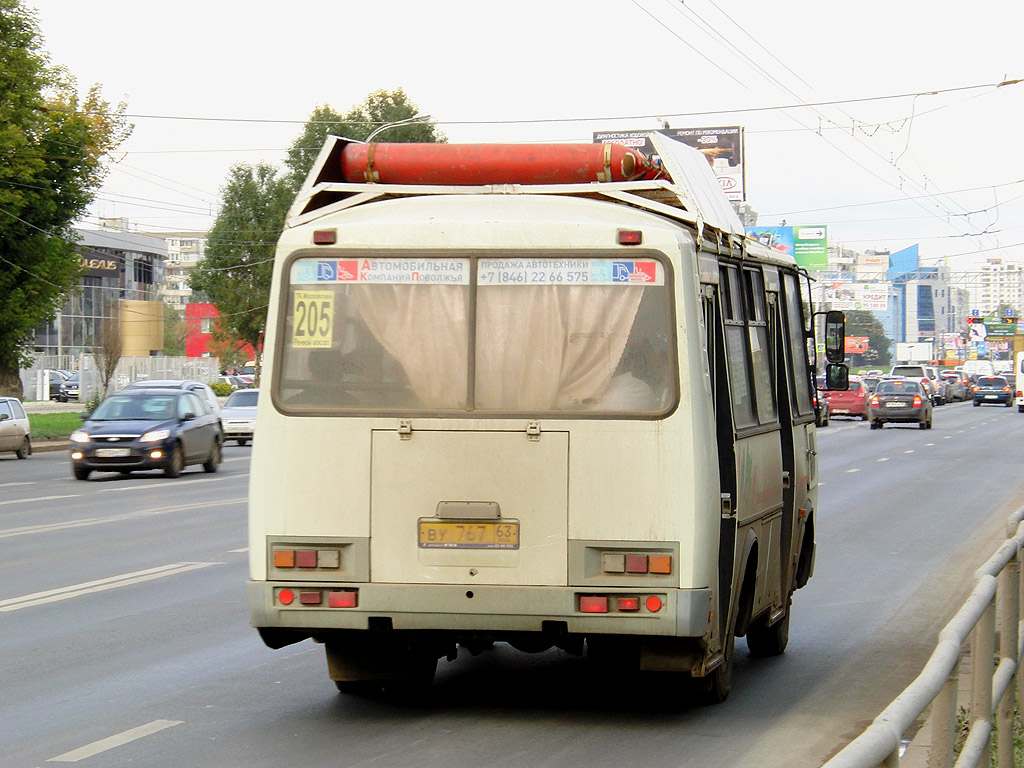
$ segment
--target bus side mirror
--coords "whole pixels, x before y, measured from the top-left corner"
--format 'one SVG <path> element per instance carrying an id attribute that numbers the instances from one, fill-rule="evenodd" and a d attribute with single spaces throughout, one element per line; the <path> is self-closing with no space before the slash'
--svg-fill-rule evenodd
<path id="1" fill-rule="evenodd" d="M 830 390 L 834 390 L 845 391 L 849 389 L 849 370 L 846 365 L 838 363 L 831 363 L 826 365 L 825 378 L 825 389 Z"/>
<path id="2" fill-rule="evenodd" d="M 825 352 L 826 360 L 830 363 L 842 363 L 845 358 L 845 316 L 843 312 L 838 310 L 831 310 L 826 313 L 825 328 Z"/>

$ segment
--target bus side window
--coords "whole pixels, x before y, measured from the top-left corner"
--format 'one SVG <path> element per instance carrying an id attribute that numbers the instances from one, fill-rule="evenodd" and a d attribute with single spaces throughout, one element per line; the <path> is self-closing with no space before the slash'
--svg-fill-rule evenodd
<path id="1" fill-rule="evenodd" d="M 803 317 L 800 288 L 795 275 L 785 272 L 782 276 L 782 296 L 785 324 L 785 329 L 794 382 L 793 391 L 793 406 L 796 413 L 805 416 L 813 414 L 813 408 L 810 391 L 811 376 L 808 362 L 807 339 Z"/>
<path id="2" fill-rule="evenodd" d="M 757 425 L 749 348 L 746 325 L 744 321 L 742 295 L 738 269 L 730 265 L 723 265 L 722 276 L 724 286 L 723 293 L 723 311 L 725 319 L 726 354 L 735 427 L 740 428 Z"/>

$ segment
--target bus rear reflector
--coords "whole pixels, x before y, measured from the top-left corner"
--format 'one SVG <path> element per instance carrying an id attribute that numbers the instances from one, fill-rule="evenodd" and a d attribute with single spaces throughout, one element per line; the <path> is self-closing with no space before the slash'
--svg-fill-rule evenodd
<path id="1" fill-rule="evenodd" d="M 290 605 L 294 602 L 295 596 L 294 592 L 289 589 L 281 589 L 277 594 L 278 601 L 283 605 Z"/>
<path id="2" fill-rule="evenodd" d="M 582 595 L 579 599 L 579 610 L 583 613 L 607 613 L 609 609 L 609 599 L 605 596 L 592 596 Z"/>
<path id="3" fill-rule="evenodd" d="M 273 559 L 274 567 L 279 568 L 290 568 L 295 567 L 296 554 L 295 550 L 275 549 L 273 552 Z"/>
<path id="4" fill-rule="evenodd" d="M 645 603 L 647 610 L 653 613 L 659 612 L 663 604 L 660 597 L 653 595 L 647 598 Z"/>
<path id="5" fill-rule="evenodd" d="M 672 571 L 671 566 L 672 557 L 669 555 L 651 555 L 649 558 L 649 571 L 653 574 L 671 574 Z"/>
<path id="6" fill-rule="evenodd" d="M 634 574 L 643 574 L 648 573 L 648 555 L 628 554 L 626 557 L 626 572 Z"/>
<path id="7" fill-rule="evenodd" d="M 642 232 L 637 230 L 618 230 L 618 243 L 621 245 L 638 245 L 642 244 Z"/>

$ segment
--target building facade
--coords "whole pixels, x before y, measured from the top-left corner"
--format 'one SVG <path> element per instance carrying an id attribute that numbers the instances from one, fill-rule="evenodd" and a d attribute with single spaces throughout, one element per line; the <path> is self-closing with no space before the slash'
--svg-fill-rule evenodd
<path id="1" fill-rule="evenodd" d="M 91 230 L 76 230 L 77 247 L 83 272 L 78 288 L 71 292 L 64 306 L 53 321 L 37 329 L 35 350 L 43 355 L 74 356 L 93 353 L 102 347 L 104 322 L 117 317 L 124 347 L 134 349 L 147 349 L 140 354 L 158 354 L 162 348 L 162 307 L 158 299 L 158 292 L 165 279 L 164 261 L 166 257 L 166 246 L 163 239 L 123 232 Z M 159 309 L 160 322 L 160 344 L 154 346 L 153 318 Z"/>

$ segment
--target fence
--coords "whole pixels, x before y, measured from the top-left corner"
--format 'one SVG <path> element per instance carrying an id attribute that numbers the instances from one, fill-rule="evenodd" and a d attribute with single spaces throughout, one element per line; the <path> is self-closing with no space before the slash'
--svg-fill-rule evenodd
<path id="1" fill-rule="evenodd" d="M 220 374 L 219 359 L 214 357 L 201 358 L 140 356 L 121 358 L 109 386 L 109 391 L 117 391 L 133 381 L 140 379 L 189 379 L 208 383 Z M 85 354 L 78 356 L 41 356 L 28 368 L 20 371 L 24 400 L 48 399 L 48 385 L 43 376 L 44 370 L 78 370 L 80 383 L 80 401 L 87 401 L 102 388 L 102 377 L 94 357 Z"/>
<path id="2" fill-rule="evenodd" d="M 1020 607 L 1022 600 L 1021 551 L 1024 546 L 1024 507 L 1007 519 L 1007 540 L 975 574 L 975 586 L 965 603 L 940 633 L 937 647 L 919 676 L 884 710 L 862 734 L 825 764 L 822 768 L 897 768 L 901 763 L 901 749 L 904 734 L 930 704 L 931 740 L 928 764 L 930 768 L 971 768 L 989 764 L 993 729 L 997 731 L 995 764 L 1000 768 L 1014 768 L 1014 722 L 1015 694 L 1024 702 L 1024 677 L 1017 674 L 1024 649 L 1021 642 Z M 970 643 L 970 698 L 967 736 L 954 765 L 958 710 L 957 706 L 961 651 L 968 639 Z M 996 637 L 1000 643 L 996 662 Z"/>

